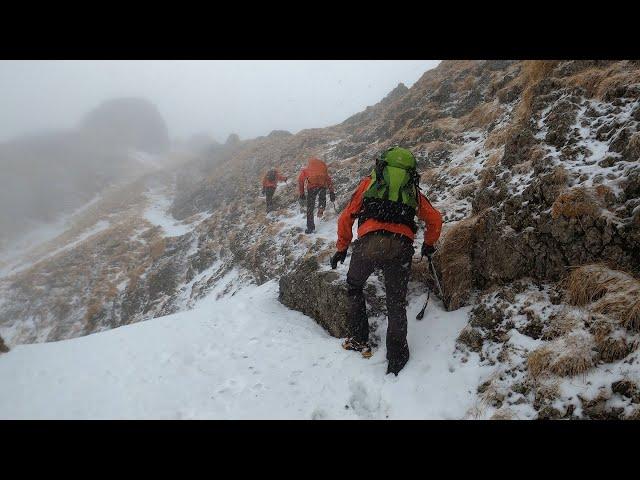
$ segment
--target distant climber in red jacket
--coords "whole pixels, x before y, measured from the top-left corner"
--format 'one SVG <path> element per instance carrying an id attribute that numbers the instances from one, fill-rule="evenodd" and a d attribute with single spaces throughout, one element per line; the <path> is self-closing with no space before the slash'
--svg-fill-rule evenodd
<path id="1" fill-rule="evenodd" d="M 270 212 L 273 206 L 273 196 L 279 181 L 286 182 L 288 178 L 280 174 L 278 170 L 274 168 L 272 168 L 264 175 L 262 183 L 263 188 L 262 192 L 266 197 L 266 206 L 267 212 Z"/>
<path id="2" fill-rule="evenodd" d="M 384 274 L 388 319 L 386 342 L 388 366 L 387 372 L 397 375 L 410 358 L 407 339 L 406 294 L 414 250 L 413 243 L 417 227 L 415 220 L 416 215 L 427 224 L 421 251 L 424 256 L 431 256 L 435 251 L 434 245 L 441 233 L 442 216 L 419 190 L 415 159 L 409 150 L 393 146 L 377 160 L 374 172 L 360 182 L 348 205 L 339 216 L 337 250 L 331 260 L 331 265 L 335 270 L 338 262 L 344 263 L 349 245 L 352 239 L 352 228 L 355 218 L 359 220 L 358 239 L 354 244 L 347 277 L 348 297 L 351 324 L 353 335 L 342 344 L 345 349 L 360 351 L 366 359 L 371 356 L 371 349 L 368 343 L 369 331 L 363 288 L 370 274 L 377 268 L 381 268 Z"/>
<path id="3" fill-rule="evenodd" d="M 300 173 L 298 178 L 299 196 L 301 203 L 305 200 L 305 181 L 307 184 L 307 193 L 306 197 L 307 213 L 307 228 L 305 233 L 309 234 L 315 230 L 314 215 L 316 196 L 318 197 L 318 216 L 321 217 L 326 207 L 326 192 L 329 188 L 330 200 L 335 202 L 335 192 L 332 180 L 329 175 L 327 165 L 321 160 L 316 158 L 309 159 L 307 167 L 303 168 Z"/>

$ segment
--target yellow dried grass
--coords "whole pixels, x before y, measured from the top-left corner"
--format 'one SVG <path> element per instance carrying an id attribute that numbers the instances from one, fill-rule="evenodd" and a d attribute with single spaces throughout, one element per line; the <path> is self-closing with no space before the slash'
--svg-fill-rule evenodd
<path id="1" fill-rule="evenodd" d="M 484 143 L 485 149 L 494 149 L 505 145 L 507 141 L 513 134 L 517 127 L 511 124 L 499 129 L 494 129 L 487 137 Z"/>
<path id="2" fill-rule="evenodd" d="M 589 309 L 593 312 L 610 316 L 629 329 L 640 330 L 640 281 L 625 272 L 611 269 L 601 264 L 588 264 L 573 270 L 565 281 L 566 300 L 573 305 L 583 306 L 589 304 Z"/>
<path id="3" fill-rule="evenodd" d="M 434 259 L 440 267 L 442 275 L 441 282 L 449 308 L 454 309 L 458 308 L 466 301 L 473 284 L 473 273 L 471 259 L 471 250 L 473 243 L 473 234 L 478 218 L 474 216 L 460 221 L 449 228 L 444 234 L 439 248 Z"/>
<path id="4" fill-rule="evenodd" d="M 502 113 L 502 107 L 496 102 L 491 103 L 483 103 L 474 108 L 470 113 L 461 118 L 462 123 L 466 129 L 480 128 L 484 128 L 499 118 Z"/>
<path id="5" fill-rule="evenodd" d="M 529 372 L 535 377 L 548 375 L 573 376 L 584 373 L 595 365 L 598 357 L 593 336 L 585 331 L 571 333 L 548 343 L 530 353 L 527 362 Z"/>
<path id="6" fill-rule="evenodd" d="M 534 89 L 539 82 L 550 75 L 551 71 L 556 67 L 559 61 L 539 60 L 523 61 L 519 80 L 523 88 L 520 101 L 515 111 L 514 115 L 515 123 L 519 124 L 523 122 L 530 116 L 534 95 Z"/>
<path id="7" fill-rule="evenodd" d="M 573 87 L 579 87 L 584 89 L 587 96 L 602 99 L 609 90 L 622 86 L 640 83 L 640 71 L 636 68 L 629 69 L 625 63 L 619 62 L 603 68 L 594 67 L 582 71 L 563 80 L 566 85 Z"/>
<path id="8" fill-rule="evenodd" d="M 556 219 L 562 216 L 568 218 L 572 218 L 586 216 L 597 217 L 600 213 L 601 207 L 591 193 L 585 187 L 577 187 L 566 190 L 559 195 L 553 203 L 551 212 L 552 218 Z"/>

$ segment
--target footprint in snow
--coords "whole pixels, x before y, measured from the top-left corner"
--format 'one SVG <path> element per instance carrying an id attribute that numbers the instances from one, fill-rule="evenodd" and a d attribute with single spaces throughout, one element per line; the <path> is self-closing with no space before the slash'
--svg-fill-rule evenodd
<path id="1" fill-rule="evenodd" d="M 383 402 L 380 395 L 368 390 L 362 382 L 355 380 L 351 380 L 349 384 L 349 388 L 351 392 L 348 403 L 349 407 L 353 410 L 355 414 L 362 418 L 372 419 L 376 418 L 378 413 L 382 410 L 388 410 L 388 406 L 383 408 Z"/>

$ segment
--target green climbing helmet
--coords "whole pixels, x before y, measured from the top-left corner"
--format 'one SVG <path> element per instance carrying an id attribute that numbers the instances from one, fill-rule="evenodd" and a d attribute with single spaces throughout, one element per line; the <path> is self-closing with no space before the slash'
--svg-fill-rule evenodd
<path id="1" fill-rule="evenodd" d="M 415 216 L 418 205 L 419 179 L 416 168 L 417 164 L 416 159 L 410 151 L 397 145 L 383 152 L 376 161 L 376 165 L 371 175 L 371 183 L 364 194 L 363 207 L 359 215 L 360 224 L 372 217 L 381 221 L 399 223 L 409 225 L 415 232 Z"/>

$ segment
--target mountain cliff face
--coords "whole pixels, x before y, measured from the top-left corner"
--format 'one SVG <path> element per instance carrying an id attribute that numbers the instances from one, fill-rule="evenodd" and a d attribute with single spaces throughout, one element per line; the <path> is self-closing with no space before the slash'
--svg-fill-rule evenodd
<path id="1" fill-rule="evenodd" d="M 640 268 L 640 61 L 449 61 L 426 73 L 410 89 L 401 84 L 379 103 L 330 128 L 304 130 L 294 135 L 277 131 L 258 139 L 240 140 L 237 135 L 178 168 L 150 174 L 123 189 L 112 192 L 77 219 L 75 228 L 7 272 L 0 282 L 0 331 L 9 344 L 59 340 L 188 309 L 209 292 L 230 296 L 245 284 L 280 279 L 282 302 L 309 314 L 334 335 L 345 335 L 344 268 L 329 273 L 328 259 L 334 248 L 336 213 L 329 212 L 315 234 L 307 237 L 296 200 L 295 176 L 311 154 L 326 159 L 337 188 L 337 211 L 345 205 L 359 180 L 371 171 L 376 154 L 395 143 L 411 149 L 418 159 L 422 189 L 443 215 L 446 222 L 435 259 L 448 309 L 474 306 L 453 355 L 462 362 L 476 354 L 496 371 L 479 385 L 479 407 L 499 417 L 629 417 L 638 414 L 639 397 L 620 386 L 626 365 L 637 363 L 638 296 L 633 295 Z M 262 174 L 273 165 L 291 179 L 277 191 L 278 209 L 266 216 L 259 186 Z M 380 280 L 373 276 L 368 294 L 371 320 L 384 325 L 384 304 L 379 299 Z M 601 389 L 578 395 L 566 383 L 575 374 L 591 374 Z M 423 282 L 433 284 L 422 262 L 414 265 L 414 292 Z M 576 283 L 591 284 L 601 297 L 578 295 Z M 567 350 L 577 352 L 568 361 L 562 357 Z M 603 305 L 603 297 L 618 299 Z M 330 300 L 337 307 L 327 314 Z"/>

